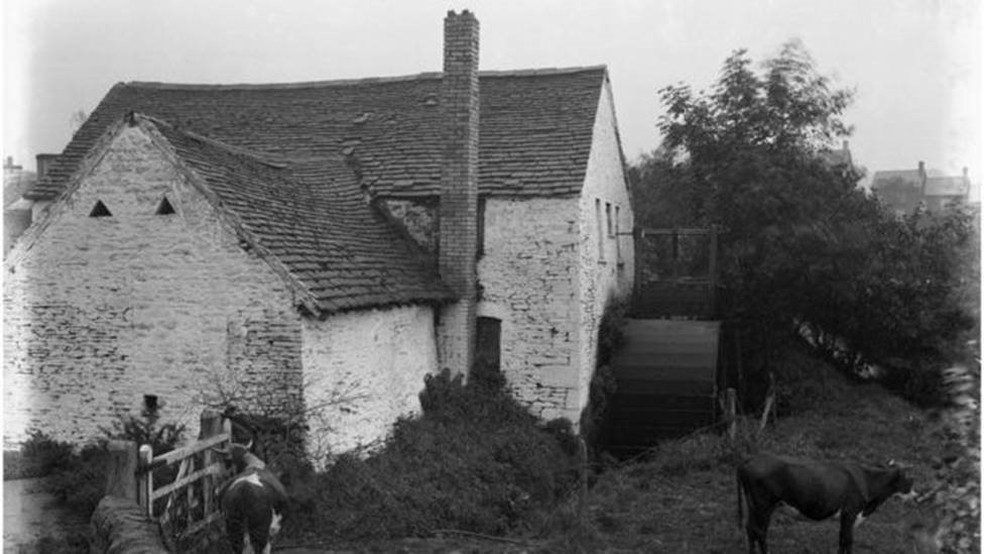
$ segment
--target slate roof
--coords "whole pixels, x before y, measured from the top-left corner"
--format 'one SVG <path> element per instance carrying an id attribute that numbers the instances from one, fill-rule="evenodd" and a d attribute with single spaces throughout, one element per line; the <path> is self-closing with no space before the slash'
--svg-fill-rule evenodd
<path id="1" fill-rule="evenodd" d="M 230 215 L 261 255 L 268 253 L 282 266 L 314 305 L 314 311 L 324 314 L 360 308 L 452 299 L 454 295 L 439 279 L 435 268 L 410 241 L 402 240 L 384 218 L 369 207 L 352 173 L 340 158 L 319 162 L 319 178 L 328 180 L 331 186 L 313 186 L 300 177 L 306 170 L 302 165 L 260 158 L 250 153 L 175 127 L 160 120 L 132 114 L 134 124 L 149 126 L 170 144 L 179 160 L 202 179 L 217 208 Z"/>
<path id="2" fill-rule="evenodd" d="M 72 139 L 44 179 L 26 194 L 31 199 L 54 199 L 91 145 L 108 125 L 129 111 L 140 112 L 231 145 L 266 155 L 305 161 L 310 169 L 299 178 L 317 184 L 318 161 L 350 156 L 356 159 L 363 182 L 377 194 L 387 196 L 437 195 L 440 181 L 440 72 L 404 77 L 266 85 L 187 85 L 132 82 L 115 85 Z M 481 194 L 542 196 L 578 194 L 583 183 L 601 90 L 608 76 L 605 66 L 578 68 L 480 73 L 480 130 L 479 185 Z"/>

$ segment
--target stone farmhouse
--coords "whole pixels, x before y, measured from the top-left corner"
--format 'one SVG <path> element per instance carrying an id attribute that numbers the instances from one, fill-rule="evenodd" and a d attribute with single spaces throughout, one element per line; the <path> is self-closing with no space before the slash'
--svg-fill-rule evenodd
<path id="1" fill-rule="evenodd" d="M 606 303 L 631 291 L 633 269 L 632 217 L 608 73 L 605 67 L 478 72 L 478 21 L 468 10 L 445 18 L 444 72 L 401 77 L 270 85 L 189 85 L 135 82 L 115 84 L 26 198 L 33 203 L 33 222 L 5 260 L 4 391 L 5 446 L 14 446 L 36 428 L 61 439 L 83 441 L 98 435 L 121 414 L 137 414 L 144 405 L 159 405 L 163 420 L 185 422 L 194 435 L 201 408 L 229 403 L 265 415 L 303 412 L 310 429 L 306 447 L 313 456 L 341 452 L 381 440 L 398 417 L 417 412 L 425 377 L 444 368 L 466 373 L 476 360 L 503 373 L 512 391 L 540 417 L 577 419 L 586 405 L 596 357 L 598 326 Z"/>

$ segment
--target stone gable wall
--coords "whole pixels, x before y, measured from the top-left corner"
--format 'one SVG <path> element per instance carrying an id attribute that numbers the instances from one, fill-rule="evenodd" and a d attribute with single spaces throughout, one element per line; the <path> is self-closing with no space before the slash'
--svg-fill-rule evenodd
<path id="1" fill-rule="evenodd" d="M 236 239 L 216 218 L 212 208 L 138 128 L 127 128 L 114 140 L 108 152 L 72 195 L 52 208 L 51 221 L 37 240 L 5 266 L 4 301 L 5 310 L 4 343 L 5 446 L 22 441 L 30 429 L 43 429 L 57 439 L 83 441 L 97 437 L 122 414 L 138 415 L 146 395 L 157 395 L 164 404 L 163 420 L 188 423 L 190 436 L 197 434 L 198 415 L 207 401 L 262 399 L 265 412 L 284 410 L 300 402 L 301 324 L 288 289 L 263 261 L 241 249 Z M 154 215 L 164 195 L 178 212 L 171 215 Z M 88 217 L 98 199 L 112 212 L 110 217 Z"/>
<path id="2" fill-rule="evenodd" d="M 606 82 L 603 88 L 593 132 L 594 136 L 578 210 L 580 214 L 579 243 L 578 328 L 580 335 L 577 375 L 579 396 L 575 405 L 569 406 L 578 414 L 587 405 L 590 382 L 596 367 L 599 325 L 607 303 L 631 295 L 634 272 L 634 246 L 631 234 L 634 223 L 618 139 L 614 108 L 610 85 Z M 610 231 L 608 222 L 609 205 L 612 223 Z"/>

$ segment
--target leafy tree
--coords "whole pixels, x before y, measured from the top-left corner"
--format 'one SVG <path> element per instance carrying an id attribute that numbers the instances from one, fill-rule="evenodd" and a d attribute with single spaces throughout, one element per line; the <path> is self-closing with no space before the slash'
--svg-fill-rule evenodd
<path id="1" fill-rule="evenodd" d="M 671 85 L 658 91 L 667 111 L 657 124 L 665 138 L 662 146 L 630 171 L 638 220 L 645 225 L 719 225 L 725 230 L 720 242 L 722 280 L 731 290 L 730 317 L 737 319 L 764 345 L 794 329 L 812 328 L 823 347 L 848 353 L 840 359 L 850 371 L 863 364 L 903 358 L 918 361 L 943 358 L 946 345 L 958 339 L 972 321 L 953 296 L 962 253 L 971 236 L 971 217 L 957 210 L 941 214 L 917 214 L 899 221 L 856 185 L 862 176 L 857 168 L 831 163 L 825 153 L 852 130 L 842 117 L 853 96 L 852 90 L 833 87 L 829 78 L 819 74 L 802 42 L 787 42 L 774 58 L 766 59 L 757 73 L 746 51 L 740 49 L 726 59 L 717 82 L 708 91 L 694 92 L 688 84 Z"/>

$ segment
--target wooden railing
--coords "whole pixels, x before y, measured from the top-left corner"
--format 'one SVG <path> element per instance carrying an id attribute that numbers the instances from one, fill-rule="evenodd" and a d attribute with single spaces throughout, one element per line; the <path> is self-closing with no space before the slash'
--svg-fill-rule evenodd
<path id="1" fill-rule="evenodd" d="M 107 494 L 136 500 L 150 519 L 158 523 L 166 546 L 171 552 L 206 552 L 216 536 L 221 516 L 218 496 L 225 473 L 223 462 L 211 449 L 226 447 L 231 440 L 230 423 L 215 412 L 207 411 L 202 414 L 200 439 L 194 443 L 156 456 L 149 444 L 138 446 L 132 441 L 111 441 L 109 446 L 112 462 L 107 485 Z"/>
<path id="2" fill-rule="evenodd" d="M 638 228 L 634 229 L 635 241 L 635 285 L 633 293 L 633 316 L 645 318 L 662 318 L 681 317 L 695 319 L 716 319 L 718 299 L 718 241 L 719 229 L 715 226 L 708 228 Z M 682 254 L 682 241 L 699 238 L 706 241 L 706 245 L 698 250 L 706 252 L 705 257 L 697 256 L 692 250 L 687 257 Z M 661 242 L 665 251 L 655 249 L 656 244 L 652 240 Z M 699 266 L 695 275 L 693 266 Z"/>

